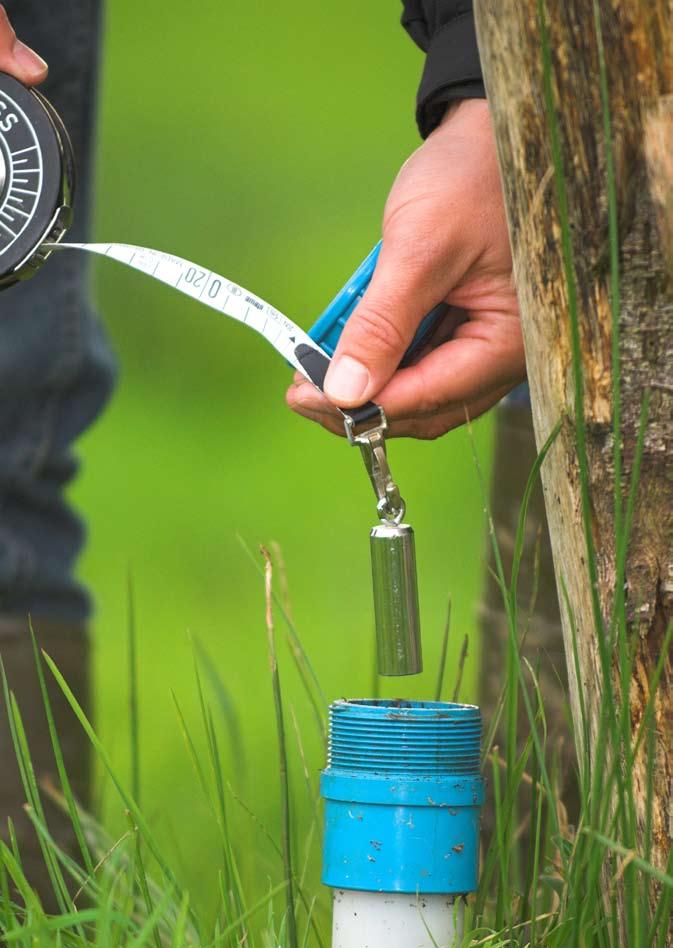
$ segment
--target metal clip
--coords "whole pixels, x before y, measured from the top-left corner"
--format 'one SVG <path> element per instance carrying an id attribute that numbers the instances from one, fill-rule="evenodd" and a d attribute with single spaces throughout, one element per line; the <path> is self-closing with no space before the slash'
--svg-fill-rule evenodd
<path id="1" fill-rule="evenodd" d="M 350 444 L 359 447 L 377 499 L 377 509 L 380 519 L 384 522 L 399 524 L 403 520 L 406 508 L 398 487 L 393 479 L 387 459 L 385 440 L 388 423 L 383 409 L 379 408 L 380 415 L 377 423 L 362 431 L 357 431 L 353 418 L 344 412 L 346 434 Z"/>

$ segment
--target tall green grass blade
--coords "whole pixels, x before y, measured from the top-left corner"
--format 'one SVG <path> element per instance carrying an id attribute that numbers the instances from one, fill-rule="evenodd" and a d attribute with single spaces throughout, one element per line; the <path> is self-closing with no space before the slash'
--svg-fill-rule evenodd
<path id="1" fill-rule="evenodd" d="M 73 901 L 77 902 L 79 898 L 84 892 L 89 892 L 93 887 L 93 891 L 101 891 L 100 887 L 96 884 L 97 877 L 101 870 L 106 870 L 108 861 L 114 857 L 117 849 L 124 846 L 127 841 L 131 839 L 131 834 L 127 831 L 109 847 L 103 854 L 94 867 L 93 872 L 84 879 L 79 889 L 73 897 Z"/>
<path id="2" fill-rule="evenodd" d="M 537 761 L 534 755 L 532 762 L 532 793 L 531 810 L 534 817 L 534 829 L 531 866 L 529 877 L 526 883 L 525 892 L 527 894 L 530 906 L 530 945 L 537 945 L 538 904 L 538 896 L 540 864 L 542 852 L 542 838 L 543 798 L 538 788 L 538 768 Z"/>
<path id="3" fill-rule="evenodd" d="M 319 795 L 316 791 L 317 788 L 312 780 L 303 744 L 300 727 L 294 707 L 290 704 L 290 715 L 302 769 L 307 795 L 311 809 L 313 824 L 320 829 Z"/>
<path id="4" fill-rule="evenodd" d="M 274 852 L 282 862 L 282 852 L 279 844 L 273 836 L 268 828 L 234 790 L 231 784 L 227 784 L 227 788 L 231 796 L 246 814 L 254 825 L 258 828 L 271 846 Z"/>
<path id="5" fill-rule="evenodd" d="M 646 744 L 646 780 L 645 803 L 644 850 L 644 858 L 647 862 L 651 862 L 653 837 L 652 839 L 653 821 L 654 784 L 654 776 L 656 764 L 656 734 L 654 728 L 649 727 Z M 644 906 L 649 906 L 650 902 L 651 885 L 649 876 L 643 875 L 641 896 Z M 642 945 L 647 944 L 648 921 L 644 910 L 641 916 L 641 929 L 639 933 L 639 940 Z"/>
<path id="6" fill-rule="evenodd" d="M 652 722 L 656 697 L 665 667 L 669 658 L 670 649 L 673 644 L 673 619 L 668 625 L 654 671 L 648 683 L 649 694 L 642 718 L 636 737 L 634 748 L 634 757 L 640 749 L 643 738 Z"/>
<path id="7" fill-rule="evenodd" d="M 4 842 L 0 839 L 0 858 L 8 874 L 24 901 L 29 914 L 38 918 L 44 918 L 44 912 L 39 898 L 26 878 L 19 860 Z"/>
<path id="8" fill-rule="evenodd" d="M 315 897 L 311 902 L 308 912 L 304 935 L 302 941 L 301 948 L 309 948 L 309 938 L 310 934 L 313 929 L 313 913 L 316 901 Z M 315 930 L 317 933 L 317 926 Z"/>
<path id="9" fill-rule="evenodd" d="M 622 532 L 617 538 L 616 543 L 615 568 L 615 583 L 622 601 L 625 596 L 625 590 L 624 581 L 628 548 L 635 508 L 644 448 L 645 435 L 648 423 L 651 398 L 651 389 L 646 388 L 643 393 L 638 429 L 629 486 L 626 510 Z M 613 623 L 617 624 L 617 605 L 618 601 L 616 597 L 614 609 Z M 622 603 L 620 616 L 622 622 L 625 622 Z"/>
<path id="10" fill-rule="evenodd" d="M 232 757 L 236 762 L 236 769 L 243 786 L 245 783 L 246 761 L 246 752 L 241 733 L 239 718 L 230 694 L 212 658 L 197 636 L 192 636 L 191 640 L 199 666 L 205 674 L 206 679 L 216 700 L 226 726 Z"/>
<path id="11" fill-rule="evenodd" d="M 132 575 L 129 569 L 127 581 L 128 616 L 127 620 L 128 638 L 129 715 L 130 754 L 131 770 L 131 793 L 135 801 L 141 805 L 141 783 L 139 703 L 137 639 L 137 633 L 135 599 L 135 594 Z"/>
<path id="12" fill-rule="evenodd" d="M 37 835 L 43 842 L 45 847 L 48 848 L 54 860 L 58 861 L 71 879 L 80 886 L 78 892 L 82 892 L 89 878 L 84 870 L 58 845 L 49 831 L 47 825 L 29 804 L 23 807 Z M 89 886 L 88 894 L 94 900 L 99 894 L 99 888 L 94 884 Z M 73 896 L 69 901 L 74 911 L 76 900 Z"/>
<path id="13" fill-rule="evenodd" d="M 594 838 L 605 847 L 613 852 L 626 858 L 634 865 L 652 878 L 656 880 L 668 889 L 673 889 L 673 875 L 658 868 L 621 844 L 617 841 L 609 838 L 604 835 L 589 828 L 585 828 L 585 832 Z"/>
<path id="14" fill-rule="evenodd" d="M 241 915 L 245 913 L 247 903 L 245 891 L 241 878 L 234 848 L 232 844 L 228 826 L 228 818 L 224 785 L 224 781 L 218 744 L 213 722 L 212 715 L 209 710 L 208 722 L 209 734 L 209 743 L 211 750 L 218 808 L 221 815 L 221 824 L 224 828 L 224 836 L 225 862 L 230 890 L 233 896 L 232 903 L 234 910 Z M 243 928 L 238 939 L 246 942 L 248 938 L 248 934 Z"/>
<path id="15" fill-rule="evenodd" d="M 496 831 L 495 838 L 496 845 L 491 845 L 481 874 L 480 887 L 487 891 L 497 870 L 500 877 L 499 893 L 510 886 L 502 883 L 504 878 L 511 881 L 509 876 L 510 860 L 505 858 L 504 845 L 506 836 L 504 829 L 513 818 L 515 800 L 519 792 L 522 780 L 532 747 L 532 740 L 529 736 L 516 763 L 515 770 L 510 774 L 505 760 L 504 765 L 507 778 L 504 789 L 500 791 L 500 769 L 498 769 L 498 793 L 496 794 L 494 785 L 493 802 L 496 819 L 496 830 L 498 825 L 502 827 L 503 837 L 502 841 Z M 490 756 L 492 766 L 500 767 L 502 759 L 495 748 Z"/>
<path id="16" fill-rule="evenodd" d="M 132 815 L 152 855 L 156 861 L 167 882 L 176 893 L 180 893 L 180 888 L 157 843 L 154 836 L 137 804 L 125 789 L 114 768 L 105 749 L 83 710 L 56 665 L 48 654 L 43 649 L 43 656 L 54 677 L 92 744 L 103 766 L 107 772 L 120 797 Z"/>
<path id="17" fill-rule="evenodd" d="M 669 944 L 670 922 L 672 916 L 673 896 L 673 889 L 666 887 L 662 889 L 657 907 L 648 934 L 647 946 L 655 944 L 655 948 L 664 948 Z M 667 869 L 667 875 L 673 876 L 673 847 L 671 847 L 668 858 Z"/>
<path id="18" fill-rule="evenodd" d="M 0 924 L 4 935 L 13 931 L 18 925 L 11 901 L 9 883 L 9 876 L 4 862 L 0 861 Z"/>
<path id="19" fill-rule="evenodd" d="M 378 670 L 378 656 L 376 647 L 374 647 L 371 652 L 370 661 L 370 669 L 371 673 L 370 677 L 371 685 L 370 683 L 369 693 L 372 699 L 376 700 L 380 698 L 380 678 Z M 371 639 L 374 641 L 375 637 L 372 633 Z"/>
<path id="20" fill-rule="evenodd" d="M 9 840 L 11 851 L 19 866 L 22 867 L 22 863 L 14 823 L 11 817 L 8 817 L 7 822 Z"/>
<path id="21" fill-rule="evenodd" d="M 447 607 L 447 614 L 443 632 L 436 684 L 434 694 L 434 700 L 437 702 L 441 701 L 446 665 L 448 654 L 448 647 L 450 631 L 452 606 L 451 597 L 449 596 Z"/>
<path id="22" fill-rule="evenodd" d="M 508 623 L 509 629 L 507 659 L 507 677 L 509 684 L 506 709 L 508 783 L 515 780 L 519 700 L 517 667 L 520 663 L 518 636 L 518 582 L 524 546 L 526 522 L 531 496 L 538 481 L 541 467 L 559 432 L 561 425 L 560 420 L 553 428 L 537 456 L 528 477 L 520 507 L 514 543 L 511 574 L 508 593 L 509 604 L 508 611 Z M 518 847 L 513 847 L 510 836 L 511 828 L 518 823 L 517 797 L 515 794 L 512 798 L 512 808 L 507 825 L 507 837 L 505 841 L 507 851 L 518 857 Z M 515 877 L 519 876 L 518 858 L 515 859 Z"/>
<path id="23" fill-rule="evenodd" d="M 207 779 L 198 753 L 175 693 L 171 692 L 172 699 L 176 710 L 179 726 L 191 761 L 196 775 L 206 800 L 212 806 L 212 799 Z"/>
<path id="24" fill-rule="evenodd" d="M 319 804 L 319 797 L 312 783 L 306 755 L 304 749 L 299 723 L 294 709 L 291 704 L 290 712 L 303 773 L 306 790 L 312 814 L 312 821 L 306 841 L 304 867 L 300 878 L 295 880 L 297 891 L 307 913 L 307 917 L 312 920 L 313 912 L 304 890 L 304 879 L 310 858 L 313 839 L 316 831 L 320 834 L 322 828 L 320 819 Z M 323 944 L 316 922 L 312 922 L 316 944 L 321 948 Z"/>
<path id="25" fill-rule="evenodd" d="M 553 86 L 552 54 L 547 22 L 547 0 L 537 0 L 538 19 L 540 28 L 544 99 L 547 115 L 561 234 L 561 254 L 568 301 L 574 390 L 575 430 L 584 529 L 592 604 L 596 631 L 599 638 L 604 638 L 604 624 L 598 592 L 598 581 L 595 546 L 591 525 L 591 508 L 589 488 L 589 468 L 586 444 L 586 425 L 584 407 L 584 377 L 579 322 L 578 292 L 575 271 L 567 187 L 559 123 L 556 109 Z"/>
<path id="26" fill-rule="evenodd" d="M 203 948 L 214 948 L 223 944 L 227 938 L 236 933 L 243 923 L 266 906 L 272 911 L 274 898 L 286 890 L 286 880 L 270 889 L 266 896 L 262 898 L 249 908 L 245 912 L 219 933 L 218 937 Z"/>
<path id="27" fill-rule="evenodd" d="M 56 727 L 44 676 L 42 660 L 32 625 L 29 621 L 29 627 L 39 685 L 59 778 L 64 798 L 82 858 L 89 874 L 93 874 L 93 862 L 84 835 L 77 806 L 65 765 L 60 739 Z"/>
<path id="28" fill-rule="evenodd" d="M 465 667 L 468 655 L 469 643 L 469 635 L 465 633 L 457 663 L 456 677 L 451 701 L 456 704 L 459 700 Z"/>
<path id="29" fill-rule="evenodd" d="M 517 604 L 518 583 L 524 546 L 526 522 L 532 494 L 538 482 L 542 466 L 546 458 L 561 430 L 562 423 L 559 419 L 552 429 L 539 452 L 528 476 L 520 506 L 514 543 L 512 569 L 509 587 L 509 594 L 512 607 L 515 611 Z"/>
<path id="30" fill-rule="evenodd" d="M 219 752 L 210 709 L 205 699 L 196 653 L 194 653 L 194 672 L 201 715 L 214 790 L 212 794 L 212 803 L 217 823 L 220 829 L 226 889 L 230 896 L 231 909 L 234 914 L 242 914 L 245 910 L 245 898 L 236 865 L 230 838 L 224 789 L 224 783 Z"/>
<path id="31" fill-rule="evenodd" d="M 296 927 L 293 891 L 292 844 L 289 776 L 283 710 L 282 694 L 276 652 L 273 613 L 272 563 L 269 553 L 262 547 L 262 554 L 265 560 L 265 591 L 267 640 L 277 733 L 279 760 L 279 770 L 281 797 L 281 844 L 285 872 L 286 890 L 286 921 L 289 948 L 298 948 L 298 937 Z"/>
<path id="32" fill-rule="evenodd" d="M 147 919 L 134 939 L 129 944 L 129 948 L 142 948 L 153 940 L 157 948 L 161 948 L 162 944 L 158 928 L 158 924 L 171 900 L 172 893 L 169 887 L 160 903 L 153 907 Z"/>
<path id="33" fill-rule="evenodd" d="M 204 796 L 218 828 L 222 850 L 222 856 L 224 869 L 227 875 L 227 880 L 223 890 L 223 905 L 230 906 L 231 890 L 229 882 L 230 872 L 228 853 L 227 827 L 222 822 L 222 812 L 218 806 L 210 786 L 199 755 L 176 696 L 172 692 L 172 697 L 177 713 L 180 730 L 191 762 Z"/>
<path id="34" fill-rule="evenodd" d="M 182 897 L 179 913 L 174 927 L 172 941 L 172 948 L 183 948 L 191 943 L 187 933 L 187 925 L 189 914 L 189 893 L 185 892 Z"/>
<path id="35" fill-rule="evenodd" d="M 287 612 L 279 596 L 272 590 L 272 598 L 284 621 L 287 630 L 291 653 L 313 711 L 322 741 L 326 740 L 327 733 L 325 717 L 325 710 L 328 706 L 328 702 L 316 673 L 292 619 Z M 264 570 L 260 565 L 257 559 L 240 536 L 239 542 L 262 579 L 264 579 Z"/>
<path id="36" fill-rule="evenodd" d="M 23 786 L 28 801 L 44 823 L 44 813 L 21 714 L 14 694 L 9 689 L 4 667 L 0 657 L 0 669 L 12 740 Z M 70 897 L 60 869 L 49 847 L 45 845 L 43 838 L 38 837 L 43 858 L 55 898 L 62 912 L 71 908 Z"/>
<path id="37" fill-rule="evenodd" d="M 10 943 L 25 939 L 27 944 L 32 943 L 37 945 L 41 943 L 36 940 L 38 932 L 58 934 L 76 924 L 89 924 L 100 920 L 103 910 L 99 908 L 81 909 L 75 913 L 68 913 L 44 919 L 36 931 L 26 928 L 16 932 L 12 935 L 7 934 L 3 936 L 3 941 Z M 113 912 L 112 916 L 118 924 L 127 928 L 131 927 L 128 919 L 118 912 Z M 68 944 L 83 944 L 90 945 L 88 938 L 85 943 L 77 941 L 68 941 Z"/>
<path id="38" fill-rule="evenodd" d="M 148 934 L 152 933 L 156 948 L 162 948 L 161 941 L 156 926 L 156 922 L 166 906 L 162 903 L 158 908 L 154 906 L 150 892 L 142 854 L 142 840 L 138 828 L 133 821 L 131 813 L 127 811 L 126 816 L 135 844 L 135 860 L 136 874 L 139 886 L 148 916 L 148 921 L 141 931 L 138 937 L 144 940 L 138 944 L 144 943 Z M 170 887 L 166 894 L 166 901 L 170 900 Z M 156 914 L 160 908 L 160 914 Z"/>
<path id="39" fill-rule="evenodd" d="M 608 76 L 603 37 L 601 9 L 597 0 L 593 0 L 594 27 L 596 36 L 599 68 L 599 82 L 603 128 L 604 152 L 606 167 L 606 184 L 608 211 L 608 225 L 610 268 L 610 299 L 612 323 L 611 344 L 612 372 L 613 422 L 614 507 L 615 542 L 618 543 L 622 532 L 622 487 L 621 482 L 622 460 L 621 437 L 621 364 L 619 344 L 620 334 L 619 322 L 621 313 L 620 250 L 618 219 L 618 206 L 613 143 L 611 112 L 609 97 Z M 616 586 L 616 597 L 620 598 L 619 587 Z"/>
<path id="40" fill-rule="evenodd" d="M 577 688 L 582 728 L 582 753 L 578 757 L 580 768 L 580 781 L 584 792 L 588 795 L 591 770 L 589 723 L 585 700 L 584 690 L 580 685 L 582 678 L 579 656 L 577 629 L 574 612 L 568 593 L 567 587 L 564 577 L 561 577 L 560 586 L 561 594 L 565 607 L 571 632 L 572 644 L 572 655 L 575 679 L 578 684 Z"/>
<path id="41" fill-rule="evenodd" d="M 487 528 L 495 563 L 495 577 L 502 594 L 508 621 L 509 644 L 508 655 L 512 660 L 516 673 L 516 684 L 523 699 L 531 734 L 540 765 L 542 781 L 549 799 L 553 799 L 553 794 L 543 749 L 537 729 L 533 709 L 523 673 L 516 636 L 516 617 L 513 613 L 511 592 L 506 582 L 503 565 L 493 519 L 489 508 L 488 497 L 480 462 L 476 451 L 472 429 L 468 417 L 467 425 L 477 477 L 486 519 Z M 561 837 L 561 832 L 557 814 L 554 808 L 550 808 L 550 815 L 554 823 L 555 836 Z M 505 702 L 511 682 L 508 676 L 505 691 Z M 509 859 L 509 854 L 503 854 L 503 858 Z M 553 430 L 550 439 L 555 435 Z"/>
<path id="42" fill-rule="evenodd" d="M 494 916 L 494 924 L 496 929 L 500 930 L 504 926 L 506 907 L 509 907 L 509 865 L 506 859 L 498 858 L 498 867 L 500 871 L 499 882 L 496 894 L 496 900 Z M 492 762 L 492 775 L 493 795 L 495 810 L 495 834 L 498 850 L 502 857 L 504 853 L 505 835 L 502 801 L 499 766 L 494 756 Z"/>

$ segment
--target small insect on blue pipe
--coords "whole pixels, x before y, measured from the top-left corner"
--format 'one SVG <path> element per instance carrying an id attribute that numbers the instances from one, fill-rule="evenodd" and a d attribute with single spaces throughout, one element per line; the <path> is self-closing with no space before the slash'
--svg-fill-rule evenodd
<path id="1" fill-rule="evenodd" d="M 325 830 L 322 880 L 334 890 L 333 948 L 421 948 L 459 944 L 463 929 L 464 897 L 478 887 L 479 822 L 485 787 L 480 772 L 481 715 L 477 706 L 438 702 L 343 700 L 331 705 L 328 763 L 321 776 L 321 794 L 325 801 Z"/>

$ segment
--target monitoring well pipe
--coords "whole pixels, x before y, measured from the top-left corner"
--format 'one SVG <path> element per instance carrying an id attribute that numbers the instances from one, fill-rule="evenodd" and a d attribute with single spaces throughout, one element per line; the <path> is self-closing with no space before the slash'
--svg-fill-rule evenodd
<path id="1" fill-rule="evenodd" d="M 458 945 L 463 933 L 464 897 L 477 888 L 480 810 L 484 791 L 480 768 L 481 717 L 478 707 L 438 702 L 380 701 L 338 701 L 330 707 L 329 761 L 321 777 L 321 793 L 325 802 L 325 834 L 323 858 L 323 882 L 334 890 L 332 948 L 428 948 Z"/>

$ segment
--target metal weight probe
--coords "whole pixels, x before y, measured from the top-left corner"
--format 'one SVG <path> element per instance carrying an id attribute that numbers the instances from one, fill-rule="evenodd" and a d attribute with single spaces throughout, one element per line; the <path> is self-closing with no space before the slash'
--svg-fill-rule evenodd
<path id="1" fill-rule="evenodd" d="M 355 425 L 351 416 L 345 413 L 345 427 L 350 443 L 359 447 L 377 499 L 377 509 L 381 522 L 371 529 L 370 544 L 378 665 L 379 675 L 398 676 L 418 674 L 422 671 L 422 658 L 414 533 L 411 526 L 403 522 L 406 506 L 392 475 L 388 462 L 385 441 L 387 422 L 384 410 L 377 406 L 379 414 L 377 422 L 363 430 Z"/>
<path id="2" fill-rule="evenodd" d="M 371 529 L 370 546 L 379 674 L 386 676 L 416 675 L 422 671 L 422 663 L 414 536 L 412 527 L 402 522 L 406 507 L 391 473 L 386 453 L 385 436 L 388 426 L 384 410 L 377 404 L 370 401 L 355 409 L 339 409 L 344 419 L 346 433 L 350 444 L 359 447 L 377 499 L 377 512 L 381 522 Z M 305 374 L 322 391 L 330 360 L 325 354 L 305 345 L 298 345 L 295 352 Z"/>
<path id="3" fill-rule="evenodd" d="M 359 447 L 377 499 L 377 510 L 380 521 L 370 532 L 370 546 L 379 675 L 398 676 L 416 674 L 422 672 L 422 659 L 414 532 L 404 521 L 405 504 L 391 473 L 386 453 L 385 436 L 388 426 L 382 407 L 371 403 L 353 411 L 343 411 L 348 442 Z M 362 299 L 373 276 L 382 246 L 380 241 L 362 262 L 329 304 L 308 333 L 331 358 L 346 323 Z M 409 365 L 430 341 L 439 325 L 462 322 L 462 316 L 450 313 L 446 303 L 440 302 L 424 317 L 399 367 Z M 320 389 L 324 380 L 323 376 L 318 379 Z"/>
<path id="4" fill-rule="evenodd" d="M 404 522 L 405 505 L 391 473 L 386 454 L 385 437 L 388 425 L 383 409 L 371 402 L 355 410 L 342 412 L 349 441 L 360 448 L 377 500 L 377 510 L 381 522 L 371 530 L 370 542 L 379 674 L 390 676 L 417 674 L 422 671 L 422 662 L 414 535 L 412 528 Z M 362 299 L 374 274 L 382 246 L 380 241 L 341 288 L 309 331 L 309 335 L 329 357 L 333 355 L 344 327 Z M 421 321 L 415 335 L 400 364 L 400 368 L 410 365 L 433 339 L 439 326 L 447 339 L 465 318 L 464 313 L 440 301 Z M 310 377 L 321 389 L 325 376 L 311 372 Z"/>

